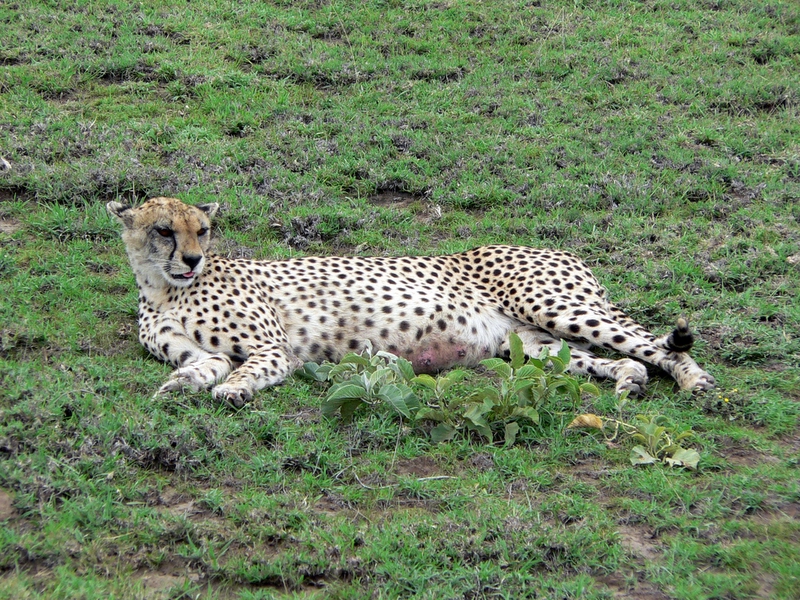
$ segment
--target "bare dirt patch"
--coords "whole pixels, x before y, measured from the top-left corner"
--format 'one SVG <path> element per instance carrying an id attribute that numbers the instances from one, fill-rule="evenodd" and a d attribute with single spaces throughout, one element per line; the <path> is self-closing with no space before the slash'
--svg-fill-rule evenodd
<path id="1" fill-rule="evenodd" d="M 425 202 L 422 196 L 415 194 L 405 192 L 389 190 L 382 190 L 369 198 L 369 202 L 374 206 L 399 210 L 408 213 L 412 213 L 414 220 L 420 223 L 428 223 L 439 220 L 442 216 L 442 210 L 440 206 Z"/>
<path id="2" fill-rule="evenodd" d="M 416 195 L 404 192 L 387 190 L 381 191 L 369 198 L 369 201 L 372 205 L 399 209 L 406 209 L 421 202 L 421 198 Z"/>
<path id="3" fill-rule="evenodd" d="M 14 219 L 8 218 L 0 218 L 0 233 L 12 234 L 19 230 L 22 226 L 21 222 Z"/>
<path id="4" fill-rule="evenodd" d="M 649 530 L 643 527 L 638 527 L 630 525 L 620 525 L 618 529 L 620 537 L 620 544 L 627 553 L 634 557 L 649 561 L 658 560 L 661 556 L 658 544 L 654 540 Z"/>
<path id="5" fill-rule="evenodd" d="M 422 477 L 434 477 L 442 474 L 441 470 L 437 464 L 430 458 L 426 456 L 422 456 L 409 459 L 399 460 L 395 467 L 395 471 L 398 475 Z"/>
<path id="6" fill-rule="evenodd" d="M 607 587 L 612 593 L 614 598 L 621 599 L 650 600 L 666 600 L 670 597 L 664 593 L 652 584 L 643 579 L 644 562 L 656 561 L 661 558 L 660 548 L 647 528 L 629 525 L 619 525 L 618 530 L 621 545 L 628 555 L 632 557 L 634 563 L 640 564 L 642 568 L 631 574 L 626 578 L 622 573 L 615 573 L 598 578 L 599 582 Z"/>
<path id="7" fill-rule="evenodd" d="M 17 516 L 16 510 L 13 506 L 13 497 L 2 489 L 0 489 L 0 522 L 9 520 Z"/>
<path id="8" fill-rule="evenodd" d="M 632 585 L 626 582 L 624 578 L 618 574 L 613 574 L 598 578 L 599 582 L 607 587 L 612 592 L 614 599 L 625 600 L 668 600 L 669 597 L 651 584 L 645 581 L 636 581 Z"/>
<path id="9" fill-rule="evenodd" d="M 780 462 L 778 458 L 772 455 L 766 454 L 751 447 L 741 445 L 737 442 L 728 438 L 723 438 L 719 452 L 719 456 L 732 465 L 738 466 L 755 467 L 767 463 L 772 464 L 776 464 Z"/>

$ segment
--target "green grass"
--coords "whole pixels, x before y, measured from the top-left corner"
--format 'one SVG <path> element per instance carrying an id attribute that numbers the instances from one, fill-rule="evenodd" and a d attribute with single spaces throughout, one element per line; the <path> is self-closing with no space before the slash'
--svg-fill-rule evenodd
<path id="1" fill-rule="evenodd" d="M 12 165 L 0 177 L 0 598 L 687 598 L 796 598 L 800 583 L 800 487 L 798 429 L 800 383 L 800 10 L 795 2 L 740 0 L 477 2 L 223 2 L 105 3 L 77 0 L 67 3 L 25 1 L 0 5 L 0 155 Z M 273 258 L 316 253 L 419 254 L 452 252 L 491 242 L 567 248 L 585 258 L 621 305 L 647 327 L 662 333 L 686 313 L 701 337 L 694 354 L 720 383 L 720 392 L 695 399 L 655 373 L 646 396 L 624 406 L 622 417 L 657 412 L 699 433 L 692 446 L 702 454 L 698 472 L 629 466 L 630 445 L 564 430 L 572 414 L 521 431 L 518 445 L 506 449 L 463 439 L 439 445 L 387 413 L 360 412 L 349 426 L 320 417 L 322 389 L 298 378 L 262 393 L 241 412 L 217 405 L 208 393 L 151 398 L 171 370 L 142 351 L 135 337 L 136 287 L 105 201 L 137 201 L 157 194 L 223 204 L 215 231 L 222 254 Z M 608 384 L 579 410 L 615 414 L 613 390 Z"/>

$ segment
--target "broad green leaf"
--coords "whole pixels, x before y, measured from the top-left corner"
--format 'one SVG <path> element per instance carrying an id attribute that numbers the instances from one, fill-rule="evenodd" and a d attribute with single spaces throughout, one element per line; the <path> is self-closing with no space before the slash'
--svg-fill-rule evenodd
<path id="1" fill-rule="evenodd" d="M 440 423 L 431 430 L 431 440 L 436 443 L 439 443 L 453 439 L 457 432 L 457 429 L 451 425 L 443 423 Z"/>
<path id="2" fill-rule="evenodd" d="M 522 367 L 525 361 L 525 357 L 523 343 L 518 334 L 511 332 L 509 335 L 510 357 L 510 362 L 512 369 L 516 370 Z"/>
<path id="3" fill-rule="evenodd" d="M 409 382 L 414 379 L 415 375 L 412 363 L 406 359 L 401 357 L 398 357 L 395 365 L 404 382 Z"/>
<path id="4" fill-rule="evenodd" d="M 328 380 L 333 381 L 343 379 L 349 375 L 356 372 L 356 367 L 352 364 L 345 363 L 341 363 L 331 367 L 328 373 Z"/>
<path id="5" fill-rule="evenodd" d="M 356 409 L 364 402 L 360 400 L 352 399 L 343 401 L 340 408 L 341 417 L 344 422 L 350 422 Z"/>
<path id="6" fill-rule="evenodd" d="M 490 411 L 491 407 L 487 407 L 485 403 L 470 403 L 464 413 L 464 418 L 469 421 L 477 427 L 488 427 L 488 422 L 484 416 Z"/>
<path id="7" fill-rule="evenodd" d="M 364 402 L 360 398 L 342 397 L 333 400 L 329 399 L 322 400 L 321 409 L 322 414 L 327 417 L 334 417 L 337 410 L 341 411 L 342 418 L 346 421 L 350 420 L 354 411 Z"/>
<path id="8" fill-rule="evenodd" d="M 365 357 L 359 354 L 352 353 L 348 353 L 338 362 L 341 364 L 354 364 L 366 367 L 370 365 L 370 361 Z"/>
<path id="9" fill-rule="evenodd" d="M 665 458 L 665 462 L 671 466 L 683 466 L 692 470 L 696 470 L 700 457 L 699 453 L 692 449 L 687 449 L 681 448 L 674 452 L 671 457 Z"/>
<path id="10" fill-rule="evenodd" d="M 465 378 L 467 374 L 466 371 L 460 370 L 453 370 L 445 376 L 440 376 L 436 381 L 436 393 L 441 396 L 444 392 L 452 386 Z"/>
<path id="11" fill-rule="evenodd" d="M 550 356 L 548 360 L 549 360 L 552 366 L 552 372 L 555 374 L 560 374 L 564 372 L 566 368 L 565 363 L 557 356 Z"/>
<path id="12" fill-rule="evenodd" d="M 631 449 L 630 461 L 632 465 L 637 466 L 635 465 L 651 464 L 656 462 L 656 459 L 647 452 L 644 447 L 638 445 Z"/>
<path id="13" fill-rule="evenodd" d="M 483 403 L 490 402 L 489 409 L 501 401 L 501 395 L 498 389 L 486 387 L 487 388 L 482 388 L 474 392 L 470 395 L 469 399 L 471 403 L 478 402 Z"/>
<path id="14" fill-rule="evenodd" d="M 305 362 L 303 367 L 295 372 L 295 375 L 308 380 L 317 381 L 325 381 L 326 377 L 326 373 L 319 375 L 320 365 L 314 362 Z"/>
<path id="15" fill-rule="evenodd" d="M 538 382 L 524 379 L 515 379 L 511 385 L 511 389 L 514 393 L 518 393 L 522 390 L 528 389 L 536 385 L 536 383 Z"/>
<path id="16" fill-rule="evenodd" d="M 468 375 L 467 371 L 460 369 L 454 369 L 445 376 L 439 379 L 444 379 L 452 381 L 452 383 L 456 383 L 463 380 Z"/>
<path id="17" fill-rule="evenodd" d="M 425 374 L 420 375 L 412 378 L 410 383 L 416 383 L 428 388 L 432 390 L 435 390 L 437 386 L 437 381 L 432 376 Z"/>
<path id="18" fill-rule="evenodd" d="M 525 407 L 517 407 L 512 411 L 511 415 L 512 417 L 528 419 L 534 423 L 538 424 L 540 420 L 539 414 L 537 410 L 530 406 Z"/>
<path id="19" fill-rule="evenodd" d="M 538 405 L 538 395 L 534 392 L 541 392 L 540 388 L 535 389 L 533 385 L 529 387 L 524 387 L 516 392 L 517 398 L 517 402 L 520 407 L 525 407 L 533 405 Z"/>
<path id="20" fill-rule="evenodd" d="M 694 433 L 691 429 L 680 433 L 675 436 L 675 442 L 679 442 L 680 441 L 688 438 L 694 435 Z"/>
<path id="21" fill-rule="evenodd" d="M 439 422 L 446 420 L 446 416 L 444 411 L 427 407 L 422 407 L 415 413 L 415 420 L 431 420 Z"/>
<path id="22" fill-rule="evenodd" d="M 512 374 L 512 367 L 502 359 L 498 358 L 492 358 L 490 359 L 481 360 L 481 364 L 485 366 L 487 370 L 494 371 L 498 375 L 506 379 L 510 378 Z"/>
<path id="23" fill-rule="evenodd" d="M 404 395 L 404 400 L 411 413 L 415 414 L 422 406 L 416 394 L 407 386 L 403 384 L 398 384 L 398 387 L 403 391 Z"/>
<path id="24" fill-rule="evenodd" d="M 483 437 L 486 438 L 489 443 L 492 443 L 493 439 L 493 435 L 491 429 L 489 425 L 477 425 L 468 421 L 466 424 L 469 429 L 478 433 Z"/>
<path id="25" fill-rule="evenodd" d="M 600 390 L 594 384 L 586 382 L 580 385 L 580 390 L 582 394 L 587 394 L 595 396 L 600 396 Z"/>
<path id="26" fill-rule="evenodd" d="M 407 392 L 397 385 L 393 384 L 386 384 L 381 387 L 376 396 L 380 399 L 391 405 L 394 409 L 397 412 L 407 419 L 412 419 L 412 411 L 406 401 Z"/>
<path id="27" fill-rule="evenodd" d="M 526 365 L 534 366 L 535 367 L 543 371 L 545 367 L 545 361 L 540 359 L 541 358 L 531 358 L 527 361 Z"/>
<path id="28" fill-rule="evenodd" d="M 512 446 L 516 442 L 516 437 L 520 429 L 519 425 L 515 422 L 510 422 L 505 425 L 504 439 L 505 437 L 505 446 L 508 447 Z"/>
<path id="29" fill-rule="evenodd" d="M 518 369 L 515 373 L 515 377 L 518 379 L 531 379 L 543 377 L 546 375 L 543 369 L 529 362 Z"/>
<path id="30" fill-rule="evenodd" d="M 366 392 L 365 388 L 359 385 L 355 385 L 350 383 L 342 383 L 332 386 L 326 398 L 326 401 L 333 401 L 341 399 L 362 399 L 366 397 Z"/>
<path id="31" fill-rule="evenodd" d="M 560 349 L 557 355 L 564 365 L 569 365 L 571 358 L 570 348 L 566 342 L 562 339 L 562 344 Z"/>
<path id="32" fill-rule="evenodd" d="M 392 371 L 386 368 L 379 368 L 368 376 L 368 390 L 374 390 L 384 384 L 394 379 L 394 375 Z"/>

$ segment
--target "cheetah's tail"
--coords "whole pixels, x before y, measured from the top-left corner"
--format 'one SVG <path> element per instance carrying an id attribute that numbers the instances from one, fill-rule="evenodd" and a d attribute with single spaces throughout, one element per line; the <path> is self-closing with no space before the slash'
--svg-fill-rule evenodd
<path id="1" fill-rule="evenodd" d="M 670 334 L 661 337 L 657 339 L 657 344 L 670 351 L 681 352 L 686 352 L 690 350 L 694 342 L 694 337 L 689 328 L 689 323 L 687 317 L 681 316 L 677 320 L 675 329 Z"/>

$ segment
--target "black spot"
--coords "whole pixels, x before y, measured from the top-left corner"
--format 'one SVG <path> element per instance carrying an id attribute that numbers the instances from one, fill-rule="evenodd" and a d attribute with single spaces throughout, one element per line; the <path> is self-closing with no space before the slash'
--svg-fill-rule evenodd
<path id="1" fill-rule="evenodd" d="M 355 350 L 359 348 L 360 344 L 360 342 L 359 341 L 355 339 L 351 339 L 348 344 L 348 348 L 351 350 Z"/>
<path id="2" fill-rule="evenodd" d="M 459 315 L 457 319 L 458 323 L 462 325 L 466 325 L 467 321 L 465 317 L 463 315 Z"/>
<path id="3" fill-rule="evenodd" d="M 585 323 L 587 326 L 592 327 L 596 327 L 600 325 L 600 322 L 596 319 L 588 319 Z"/>
<path id="4" fill-rule="evenodd" d="M 401 321 L 399 325 L 399 329 L 404 332 L 409 330 L 410 329 L 410 325 L 408 321 Z"/>
<path id="5" fill-rule="evenodd" d="M 390 314 L 392 311 L 392 307 L 390 306 L 383 306 L 381 310 L 382 310 L 382 312 L 386 314 Z"/>
<path id="6" fill-rule="evenodd" d="M 627 338 L 623 335 L 617 335 L 613 336 L 612 341 L 618 344 L 621 344 L 625 342 Z"/>
<path id="7" fill-rule="evenodd" d="M 437 322 L 437 324 L 438 328 L 442 331 L 446 330 L 447 326 L 447 324 L 443 319 L 439 319 Z"/>
<path id="8" fill-rule="evenodd" d="M 580 332 L 581 328 L 579 324 L 574 323 L 569 325 L 569 331 L 576 334 Z"/>
<path id="9" fill-rule="evenodd" d="M 194 332 L 194 337 L 198 344 L 202 344 L 203 339 L 202 334 L 200 330 L 196 329 Z"/>

